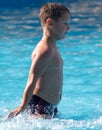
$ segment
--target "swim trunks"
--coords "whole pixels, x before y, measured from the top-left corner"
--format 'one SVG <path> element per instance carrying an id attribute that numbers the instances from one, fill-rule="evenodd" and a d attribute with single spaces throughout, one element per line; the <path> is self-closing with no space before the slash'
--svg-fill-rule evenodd
<path id="1" fill-rule="evenodd" d="M 45 114 L 49 115 L 54 116 L 56 115 L 58 110 L 56 109 L 58 108 L 53 105 L 49 103 L 43 99 L 37 96 L 38 95 L 33 95 L 27 107 L 27 108 L 31 115 L 32 114 Z"/>

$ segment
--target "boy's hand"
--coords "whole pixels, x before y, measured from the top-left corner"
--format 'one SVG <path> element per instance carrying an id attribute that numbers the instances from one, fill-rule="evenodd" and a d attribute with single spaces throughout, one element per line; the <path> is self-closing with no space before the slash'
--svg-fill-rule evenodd
<path id="1" fill-rule="evenodd" d="M 7 119 L 12 118 L 18 115 L 23 109 L 21 106 L 16 109 L 12 111 L 7 115 Z"/>

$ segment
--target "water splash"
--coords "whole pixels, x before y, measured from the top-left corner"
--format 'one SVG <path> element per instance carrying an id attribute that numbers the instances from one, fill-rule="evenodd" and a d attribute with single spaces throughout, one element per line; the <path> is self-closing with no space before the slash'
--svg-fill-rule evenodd
<path id="1" fill-rule="evenodd" d="M 99 118 L 91 120 L 81 120 L 67 119 L 63 119 L 57 118 L 49 120 L 41 119 L 30 119 L 26 117 L 25 116 L 20 114 L 20 115 L 12 119 L 7 121 L 8 120 L 4 121 L 0 121 L 0 130 L 29 130 L 27 129 L 33 130 L 37 130 L 35 129 L 40 130 L 69 130 L 67 129 L 74 130 L 88 130 L 86 129 L 100 130 L 101 127 L 102 129 L 102 116 L 99 117 Z"/>

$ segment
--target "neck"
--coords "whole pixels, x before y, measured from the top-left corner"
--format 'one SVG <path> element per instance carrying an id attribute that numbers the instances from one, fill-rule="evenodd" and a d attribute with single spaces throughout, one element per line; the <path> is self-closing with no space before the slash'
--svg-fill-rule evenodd
<path id="1" fill-rule="evenodd" d="M 53 32 L 52 34 L 49 30 L 45 30 L 44 29 L 43 34 L 42 40 L 46 40 L 48 43 L 52 44 L 56 44 L 57 39 L 53 36 Z"/>

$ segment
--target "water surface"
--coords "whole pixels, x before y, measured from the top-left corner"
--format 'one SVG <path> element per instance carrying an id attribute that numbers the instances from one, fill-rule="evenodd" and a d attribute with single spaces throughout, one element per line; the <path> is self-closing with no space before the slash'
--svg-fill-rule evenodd
<path id="1" fill-rule="evenodd" d="M 61 102 L 59 105 L 59 113 L 57 117 L 50 120 L 38 119 L 28 120 L 25 114 L 20 114 L 19 116 L 8 121 L 4 119 L 8 112 L 16 107 L 21 103 L 22 97 L 23 92 L 25 87 L 28 75 L 31 62 L 31 54 L 38 41 L 39 41 L 42 35 L 42 31 L 38 17 L 38 9 L 27 8 L 19 9 L 0 9 L 0 71 L 0 130 L 47 130 L 101 130 L 102 128 L 102 35 L 102 1 L 94 1 L 83 2 L 85 1 L 76 2 L 68 4 L 71 12 L 70 30 L 65 39 L 57 42 L 57 44 L 63 58 L 64 62 L 64 73 L 63 94 Z"/>

